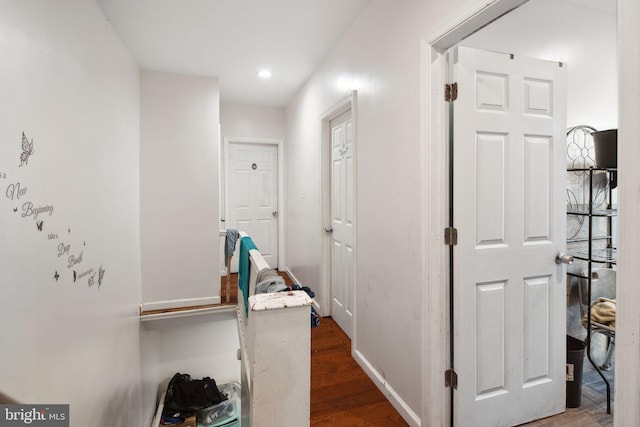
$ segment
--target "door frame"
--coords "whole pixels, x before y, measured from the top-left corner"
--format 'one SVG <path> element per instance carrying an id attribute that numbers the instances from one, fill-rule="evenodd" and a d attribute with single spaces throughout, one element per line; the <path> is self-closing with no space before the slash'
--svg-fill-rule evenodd
<path id="1" fill-rule="evenodd" d="M 421 40 L 422 77 L 421 106 L 423 121 L 421 136 L 423 140 L 421 158 L 424 165 L 423 179 L 426 184 L 426 193 L 422 200 L 422 208 L 426 230 L 423 239 L 423 250 L 422 269 L 427 272 L 424 281 L 422 320 L 423 330 L 421 346 L 423 355 L 422 366 L 422 425 L 451 425 L 453 412 L 451 394 L 443 391 L 443 377 L 450 364 L 449 305 L 450 301 L 449 258 L 449 249 L 444 243 L 444 230 L 449 224 L 449 176 L 450 168 L 449 145 L 449 110 L 444 98 L 444 86 L 448 81 L 447 50 L 478 30 L 529 0 L 497 0 L 490 2 L 483 0 L 472 0 Z M 626 53 L 631 56 L 632 36 L 639 34 L 637 29 L 623 27 L 618 42 L 620 55 Z M 623 19 L 620 4 L 624 2 L 638 15 L 638 7 L 629 0 L 618 0 L 618 26 Z M 636 387 L 640 384 L 635 375 L 627 375 L 624 379 L 616 374 L 616 390 L 623 390 L 618 381 L 631 381 Z M 620 78 L 619 87 L 621 113 L 625 104 L 622 100 L 625 82 Z M 638 402 L 638 396 L 631 396 L 624 406 L 627 410 Z M 629 325 L 637 331 L 638 321 L 637 315 Z M 628 46 L 625 50 L 621 40 L 628 40 Z M 618 408 L 620 397 L 617 392 L 615 402 Z M 640 295 L 634 288 L 635 302 Z M 621 217 L 620 228 L 624 227 L 625 220 Z M 630 107 L 633 100 L 626 100 Z M 637 373 L 638 362 L 634 362 Z M 638 87 L 637 78 L 633 85 Z M 627 17 L 629 23 L 634 19 Z"/>
<path id="2" fill-rule="evenodd" d="M 354 160 L 353 173 L 353 213 L 355 220 L 353 226 L 354 263 L 353 268 L 353 300 L 352 340 L 351 344 L 352 352 L 355 347 L 357 332 L 356 323 L 357 303 L 356 299 L 357 291 L 357 254 L 358 250 L 357 235 L 358 222 L 357 217 L 357 167 L 358 137 L 357 114 L 357 91 L 352 91 L 349 95 L 339 100 L 324 112 L 321 117 L 321 172 L 322 176 L 321 183 L 322 200 L 321 205 L 321 250 L 322 257 L 320 275 L 320 310 L 322 316 L 330 316 L 331 309 L 331 236 L 325 232 L 323 228 L 331 226 L 331 121 L 347 111 L 351 110 L 351 119 L 353 126 L 353 156 Z"/>
<path id="3" fill-rule="evenodd" d="M 484 0 L 473 0 L 422 40 L 422 78 L 421 105 L 423 121 L 422 133 L 423 145 L 422 160 L 429 170 L 424 172 L 427 194 L 422 203 L 427 227 L 423 242 L 425 256 L 421 263 L 427 272 L 423 286 L 423 321 L 424 331 L 422 341 L 423 367 L 422 372 L 423 396 L 422 425 L 450 425 L 450 395 L 442 392 L 442 374 L 448 367 L 448 312 L 440 308 L 448 306 L 448 251 L 443 242 L 443 229 L 448 225 L 448 154 L 447 107 L 442 100 L 447 74 L 445 51 L 468 35 L 526 1 L 518 0 L 497 0 L 489 4 Z M 640 339 L 640 311 L 628 308 L 637 307 L 640 302 L 640 286 L 624 286 L 640 273 L 640 264 L 623 262 L 637 258 L 640 252 L 633 230 L 640 218 L 640 207 L 634 191 L 620 195 L 621 210 L 618 222 L 622 262 L 618 270 L 620 279 L 617 327 L 614 426 L 635 425 L 640 419 L 640 396 L 636 393 L 640 386 L 640 359 L 627 355 L 636 354 Z M 619 186 L 629 188 L 640 179 L 640 170 L 632 166 L 640 157 L 640 147 L 632 136 L 640 134 L 640 123 L 636 118 L 640 105 L 637 95 L 640 90 L 640 56 L 635 49 L 640 32 L 637 22 L 640 18 L 640 4 L 635 0 L 618 0 L 618 55 L 625 60 L 618 63 L 619 139 L 618 156 L 625 173 L 619 175 Z"/>
<path id="4" fill-rule="evenodd" d="M 230 144 L 262 145 L 272 145 L 277 147 L 277 171 L 278 175 L 277 184 L 278 209 L 277 222 L 278 231 L 277 234 L 278 242 L 277 246 L 278 264 L 278 271 L 286 266 L 285 251 L 284 226 L 285 222 L 284 177 L 284 143 L 282 139 L 247 137 L 224 137 L 223 154 L 221 157 L 223 161 L 222 169 L 223 173 L 221 177 L 222 185 L 221 198 L 221 219 L 226 220 L 228 213 L 227 195 L 229 192 L 229 161 Z M 224 257 L 224 251 L 221 256 Z"/>

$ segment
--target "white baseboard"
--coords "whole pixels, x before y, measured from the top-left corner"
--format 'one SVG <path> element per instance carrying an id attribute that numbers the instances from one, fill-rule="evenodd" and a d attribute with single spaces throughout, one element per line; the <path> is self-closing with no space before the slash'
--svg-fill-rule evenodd
<path id="1" fill-rule="evenodd" d="M 214 296 L 212 297 L 195 298 L 187 299 L 173 300 L 149 302 L 143 302 L 141 305 L 141 310 L 142 312 L 154 310 L 158 310 L 188 307 L 194 307 L 212 304 L 221 304 L 221 296 Z"/>
<path id="2" fill-rule="evenodd" d="M 353 356 L 356 361 L 392 405 L 409 425 L 413 427 L 421 427 L 421 422 L 420 417 L 416 414 L 385 380 L 379 373 L 358 350 L 354 350 Z"/>

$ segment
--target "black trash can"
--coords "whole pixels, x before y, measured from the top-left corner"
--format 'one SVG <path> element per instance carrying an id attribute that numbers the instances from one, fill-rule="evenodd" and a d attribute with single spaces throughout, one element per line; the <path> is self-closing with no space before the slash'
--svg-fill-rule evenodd
<path id="1" fill-rule="evenodd" d="M 595 162 L 597 167 L 602 168 L 617 168 L 617 129 L 609 129 L 611 130 L 597 131 L 592 133 L 595 151 Z M 617 171 L 610 171 L 610 185 L 612 189 L 617 187 Z"/>
<path id="2" fill-rule="evenodd" d="M 577 338 L 567 335 L 566 360 L 566 407 L 571 408 L 576 408 L 580 406 L 581 402 L 582 374 L 583 372 L 583 364 L 585 349 L 585 343 Z"/>

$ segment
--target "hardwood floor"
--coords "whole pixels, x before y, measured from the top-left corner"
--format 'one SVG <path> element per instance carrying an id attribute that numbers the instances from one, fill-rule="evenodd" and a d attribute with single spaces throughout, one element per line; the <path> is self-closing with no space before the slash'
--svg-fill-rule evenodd
<path id="1" fill-rule="evenodd" d="M 407 426 L 407 424 L 351 356 L 351 344 L 349 339 L 329 316 L 321 319 L 320 325 L 312 330 L 311 345 L 312 354 L 311 361 L 311 426 L 347 426 L 351 427 L 364 426 Z"/>

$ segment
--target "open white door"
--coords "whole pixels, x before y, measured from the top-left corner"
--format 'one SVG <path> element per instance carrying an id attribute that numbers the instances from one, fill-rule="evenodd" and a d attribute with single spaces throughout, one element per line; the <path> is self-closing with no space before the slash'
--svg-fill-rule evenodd
<path id="1" fill-rule="evenodd" d="M 565 407 L 565 371 L 566 287 L 564 266 L 555 264 L 556 256 L 565 249 L 566 208 L 564 203 L 565 177 L 566 65 L 510 55 L 459 47 L 452 51 L 454 78 L 457 83 L 457 100 L 453 102 L 454 116 L 454 224 L 457 229 L 457 244 L 454 248 L 454 332 L 454 367 L 458 380 L 453 402 L 455 426 L 511 426 L 562 412 Z"/>
<path id="2" fill-rule="evenodd" d="M 331 238 L 331 316 L 345 333 L 352 338 L 353 299 L 354 227 L 354 190 L 353 123 L 351 119 L 351 109 L 331 121 Z"/>

